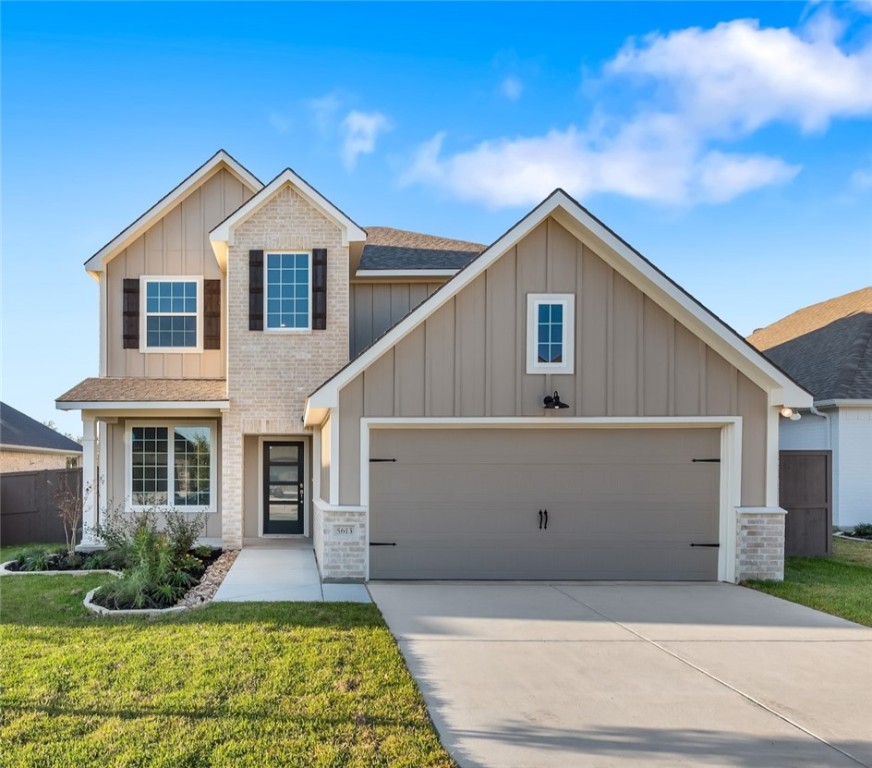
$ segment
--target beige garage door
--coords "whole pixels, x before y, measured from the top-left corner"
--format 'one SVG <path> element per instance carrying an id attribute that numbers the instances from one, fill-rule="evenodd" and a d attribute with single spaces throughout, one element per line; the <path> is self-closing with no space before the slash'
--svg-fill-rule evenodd
<path id="1" fill-rule="evenodd" d="M 710 580 L 717 579 L 718 507 L 719 463 L 719 433 L 717 429 L 494 429 L 372 430 L 370 453 L 370 579 L 469 579 Z"/>

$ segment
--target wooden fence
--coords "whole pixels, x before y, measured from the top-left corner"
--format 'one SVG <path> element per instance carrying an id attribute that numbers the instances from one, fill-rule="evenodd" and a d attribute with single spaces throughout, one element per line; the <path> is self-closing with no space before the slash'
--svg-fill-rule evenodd
<path id="1" fill-rule="evenodd" d="M 67 486 L 73 493 L 81 495 L 82 489 L 82 468 L 5 473 L 0 474 L 0 543 L 7 545 L 35 543 L 52 543 L 64 541 L 64 529 L 58 513 L 56 494 Z M 81 538 L 81 529 L 77 533 L 77 542 Z"/>

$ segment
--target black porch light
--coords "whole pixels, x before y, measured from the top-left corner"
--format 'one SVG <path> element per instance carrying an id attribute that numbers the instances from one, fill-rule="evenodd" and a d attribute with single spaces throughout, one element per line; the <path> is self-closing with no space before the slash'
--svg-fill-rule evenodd
<path id="1" fill-rule="evenodd" d="M 555 390 L 552 395 L 546 395 L 544 398 L 544 409 L 564 409 L 569 408 L 569 405 L 561 401 L 559 395 L 558 391 Z"/>

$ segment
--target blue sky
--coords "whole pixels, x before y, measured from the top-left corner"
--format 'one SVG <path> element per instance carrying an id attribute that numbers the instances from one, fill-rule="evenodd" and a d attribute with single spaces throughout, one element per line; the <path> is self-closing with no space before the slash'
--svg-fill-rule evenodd
<path id="1" fill-rule="evenodd" d="M 54 410 L 54 398 L 97 370 L 97 289 L 81 264 L 219 148 L 225 148 L 265 182 L 289 165 L 362 225 L 384 225 L 490 243 L 558 185 L 563 187 L 735 329 L 747 334 L 803 306 L 872 284 L 872 4 L 767 2 L 387 4 L 4 2 L 0 6 L 2 98 L 2 334 L 0 398 L 40 420 L 54 419 L 62 430 L 80 434 L 79 416 Z"/>

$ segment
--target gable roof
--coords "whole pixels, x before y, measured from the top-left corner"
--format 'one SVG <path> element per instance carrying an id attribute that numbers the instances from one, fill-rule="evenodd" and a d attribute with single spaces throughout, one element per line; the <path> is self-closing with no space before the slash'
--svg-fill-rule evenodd
<path id="1" fill-rule="evenodd" d="M 83 451 L 81 445 L 19 411 L 4 403 L 0 402 L 0 448 L 25 449 L 32 449 L 36 451 L 71 453 L 79 453 Z"/>
<path id="2" fill-rule="evenodd" d="M 367 239 L 363 249 L 358 271 L 395 270 L 460 270 L 486 249 L 485 245 L 386 227 L 366 227 Z"/>
<path id="3" fill-rule="evenodd" d="M 366 232 L 349 217 L 291 169 L 286 168 L 210 232 L 210 240 L 215 254 L 223 270 L 226 265 L 228 245 L 232 242 L 234 229 L 269 201 L 272 196 L 287 185 L 292 186 L 317 209 L 341 229 L 344 244 L 366 240 Z"/>
<path id="4" fill-rule="evenodd" d="M 770 406 L 809 407 L 812 403 L 812 396 L 746 341 L 743 337 L 705 307 L 564 191 L 557 189 L 451 279 L 309 396 L 305 417 L 306 426 L 321 423 L 329 408 L 337 407 L 339 391 L 365 369 L 457 294 L 542 222 L 551 217 L 579 239 L 587 244 L 616 271 L 636 286 L 756 384 L 767 391 Z"/>
<path id="5" fill-rule="evenodd" d="M 86 270 L 93 275 L 103 270 L 106 263 L 121 251 L 204 181 L 223 167 L 229 171 L 245 184 L 256 191 L 262 189 L 263 183 L 222 148 L 137 219 L 100 249 L 85 262 Z"/>
<path id="6" fill-rule="evenodd" d="M 771 360 L 786 371 L 813 394 L 816 402 L 839 400 L 872 400 L 872 286 L 870 286 L 799 310 L 752 334 L 747 339 Z"/>

